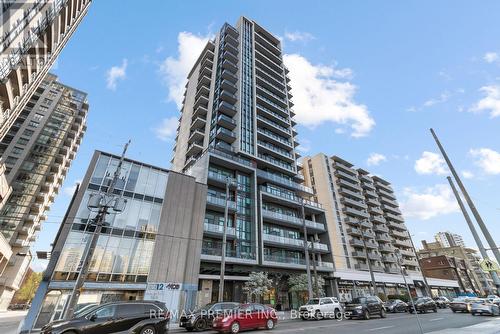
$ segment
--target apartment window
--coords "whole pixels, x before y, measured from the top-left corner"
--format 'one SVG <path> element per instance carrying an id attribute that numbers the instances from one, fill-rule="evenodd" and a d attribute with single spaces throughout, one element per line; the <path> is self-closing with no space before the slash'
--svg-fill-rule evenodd
<path id="1" fill-rule="evenodd" d="M 41 105 L 40 104 L 39 109 L 41 112 L 45 112 L 49 110 L 49 108 L 47 106 Z"/>
<path id="2" fill-rule="evenodd" d="M 45 105 L 49 106 L 51 105 L 53 101 L 51 99 L 45 98 L 43 102 Z"/>
<path id="3" fill-rule="evenodd" d="M 30 137 L 34 134 L 34 131 L 29 129 L 27 129 L 23 132 L 23 136 Z"/>
<path id="4" fill-rule="evenodd" d="M 19 138 L 17 142 L 18 144 L 23 145 L 27 145 L 29 141 L 28 139 L 24 138 Z"/>
<path id="5" fill-rule="evenodd" d="M 24 148 L 19 147 L 15 146 L 12 150 L 12 154 L 16 155 L 20 155 L 24 150 Z"/>
<path id="6" fill-rule="evenodd" d="M 33 118 L 35 121 L 41 121 L 43 119 L 44 115 L 39 113 L 36 113 Z"/>
<path id="7" fill-rule="evenodd" d="M 5 161 L 6 164 L 9 165 L 13 165 L 17 162 L 18 158 L 9 156 Z"/>
<path id="8" fill-rule="evenodd" d="M 38 127 L 40 123 L 36 121 L 30 121 L 28 125 L 28 126 L 32 128 L 36 128 Z"/>

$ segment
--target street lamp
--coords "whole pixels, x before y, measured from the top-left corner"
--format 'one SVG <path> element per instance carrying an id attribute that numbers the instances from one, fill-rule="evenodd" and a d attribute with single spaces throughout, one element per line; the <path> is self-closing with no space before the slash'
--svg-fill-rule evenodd
<path id="1" fill-rule="evenodd" d="M 409 298 L 414 311 L 421 334 L 425 334 L 424 333 L 418 314 L 418 313 L 411 295 L 410 289 L 406 279 L 405 272 L 405 268 L 403 265 L 403 260 L 400 253 L 400 250 L 396 248 L 395 253 L 397 260 L 398 266 L 399 264 L 401 274 L 403 278 L 405 286 L 406 287 Z"/>
<path id="2" fill-rule="evenodd" d="M 228 207 L 229 205 L 229 193 L 231 189 L 235 189 L 237 187 L 236 182 L 232 177 L 226 177 L 226 181 L 225 185 L 226 189 L 225 196 L 225 208 L 224 212 L 223 235 L 221 260 L 220 276 L 218 302 L 223 302 L 224 297 L 224 293 L 225 259 L 226 254 L 227 234 Z"/>

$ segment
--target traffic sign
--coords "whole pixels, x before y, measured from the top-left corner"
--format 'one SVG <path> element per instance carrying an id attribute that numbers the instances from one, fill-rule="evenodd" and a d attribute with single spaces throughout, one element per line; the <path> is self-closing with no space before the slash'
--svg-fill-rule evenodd
<path id="1" fill-rule="evenodd" d="M 484 259 L 484 260 L 480 262 L 480 266 L 483 271 L 489 272 L 496 271 L 500 270 L 499 264 L 489 259 Z"/>

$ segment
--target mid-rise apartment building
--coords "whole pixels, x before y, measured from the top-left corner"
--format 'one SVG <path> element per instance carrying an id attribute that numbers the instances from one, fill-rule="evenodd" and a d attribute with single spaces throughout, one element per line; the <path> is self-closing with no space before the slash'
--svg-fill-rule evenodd
<path id="1" fill-rule="evenodd" d="M 461 235 L 447 231 L 445 232 L 438 232 L 435 236 L 435 240 L 443 245 L 443 247 L 452 247 L 457 246 L 466 247 L 465 243 Z"/>
<path id="2" fill-rule="evenodd" d="M 46 75 L 60 53 L 87 12 L 92 0 L 46 0 L 16 1 L 10 0 L 1 2 L 0 45 L 0 140 L 4 137 L 11 127 L 22 110 Z"/>
<path id="3" fill-rule="evenodd" d="M 313 189 L 315 200 L 323 204 L 325 210 L 335 269 L 334 275 L 338 283 L 339 294 L 342 299 L 349 299 L 356 295 L 369 293 L 371 279 L 370 270 L 373 272 L 379 293 L 398 294 L 404 288 L 400 270 L 394 250 L 398 249 L 406 269 L 415 294 L 425 294 L 425 286 L 411 238 L 407 229 L 391 184 L 380 177 L 375 176 L 338 156 L 327 156 L 323 154 L 318 154 L 312 157 L 306 157 L 302 159 L 305 184 Z M 452 290 L 457 286 L 456 282 L 435 282 L 428 283 Z"/>
<path id="4" fill-rule="evenodd" d="M 208 42 L 189 73 L 172 162 L 172 170 L 191 174 L 200 182 L 208 184 L 201 262 L 199 273 L 201 292 L 199 305 L 217 300 L 219 285 L 222 239 L 222 227 L 226 202 L 229 212 L 228 246 L 226 256 L 226 279 L 224 295 L 226 300 L 242 301 L 246 299 L 242 291 L 244 282 L 251 271 L 266 271 L 286 281 L 286 276 L 306 272 L 304 238 L 308 240 L 310 252 L 315 254 L 315 267 L 320 274 L 328 278 L 333 269 L 324 211 L 320 203 L 310 200 L 312 189 L 302 184 L 301 166 L 297 164 L 298 152 L 290 81 L 284 64 L 280 40 L 251 19 L 242 16 L 235 26 L 224 24 L 213 41 Z M 297 297 L 288 292 L 285 284 L 278 284 L 282 288 L 274 289 L 268 296 L 264 296 L 265 301 L 283 308 L 289 308 L 298 303 Z M 225 196 L 227 183 L 234 183 L 235 187 L 229 187 L 229 196 Z M 307 231 L 304 236 L 303 217 Z"/>
<path id="5" fill-rule="evenodd" d="M 420 259 L 423 260 L 430 257 L 443 256 L 453 257 L 464 261 L 466 269 L 468 273 L 467 275 L 471 277 L 472 283 L 471 290 L 476 291 L 482 294 L 485 294 L 497 291 L 496 287 L 490 274 L 485 272 L 481 269 L 479 264 L 481 260 L 476 250 L 467 247 L 459 246 L 444 247 L 440 242 L 430 242 L 422 241 L 423 249 L 418 252 Z"/>
<path id="6" fill-rule="evenodd" d="M 428 277 L 444 279 L 455 280 L 459 282 L 459 290 L 463 293 L 480 293 L 480 292 L 473 278 L 470 274 L 470 270 L 468 270 L 466 261 L 460 258 L 443 255 L 435 256 L 423 257 L 420 262 L 423 273 Z"/>
<path id="7" fill-rule="evenodd" d="M 3 188 L 9 189 L 9 194 L 4 198 L 0 207 L 0 230 L 2 234 L 0 242 L 2 249 L 9 249 L 8 253 L 2 255 L 7 264 L 0 273 L 0 309 L 6 309 L 14 293 L 18 289 L 31 260 L 30 247 L 33 243 L 49 208 L 57 193 L 77 152 L 86 128 L 86 119 L 88 108 L 86 93 L 80 91 L 60 83 L 54 75 L 49 74 L 35 91 L 26 105 L 17 116 L 9 130 L 0 142 L 0 153 L 3 163 Z"/>
<path id="8" fill-rule="evenodd" d="M 122 300 L 153 299 L 165 302 L 169 310 L 175 311 L 184 307 L 191 309 L 195 306 L 198 287 L 198 272 L 201 252 L 206 193 L 206 186 L 196 182 L 194 178 L 145 163 L 125 158 L 122 164 L 118 180 L 115 185 L 113 194 L 126 200 L 125 210 L 107 215 L 93 255 L 87 277 L 77 304 L 94 303 Z M 95 219 L 98 210 L 90 210 L 88 206 L 89 199 L 96 194 L 106 192 L 119 165 L 120 157 L 96 150 L 80 186 L 75 194 L 54 242 L 50 260 L 21 331 L 23 333 L 40 328 L 51 321 L 62 318 L 79 270 L 84 252 L 96 228 Z"/>

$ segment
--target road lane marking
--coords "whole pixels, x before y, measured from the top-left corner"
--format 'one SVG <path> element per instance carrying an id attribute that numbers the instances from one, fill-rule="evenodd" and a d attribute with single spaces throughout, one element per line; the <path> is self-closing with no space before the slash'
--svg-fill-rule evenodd
<path id="1" fill-rule="evenodd" d="M 438 321 L 438 320 L 442 320 L 445 318 L 436 318 L 434 319 L 430 319 L 429 322 Z"/>
<path id="2" fill-rule="evenodd" d="M 369 331 L 375 331 L 379 330 L 392 328 L 396 326 L 383 326 L 385 327 L 372 328 L 374 329 L 369 329 Z"/>

